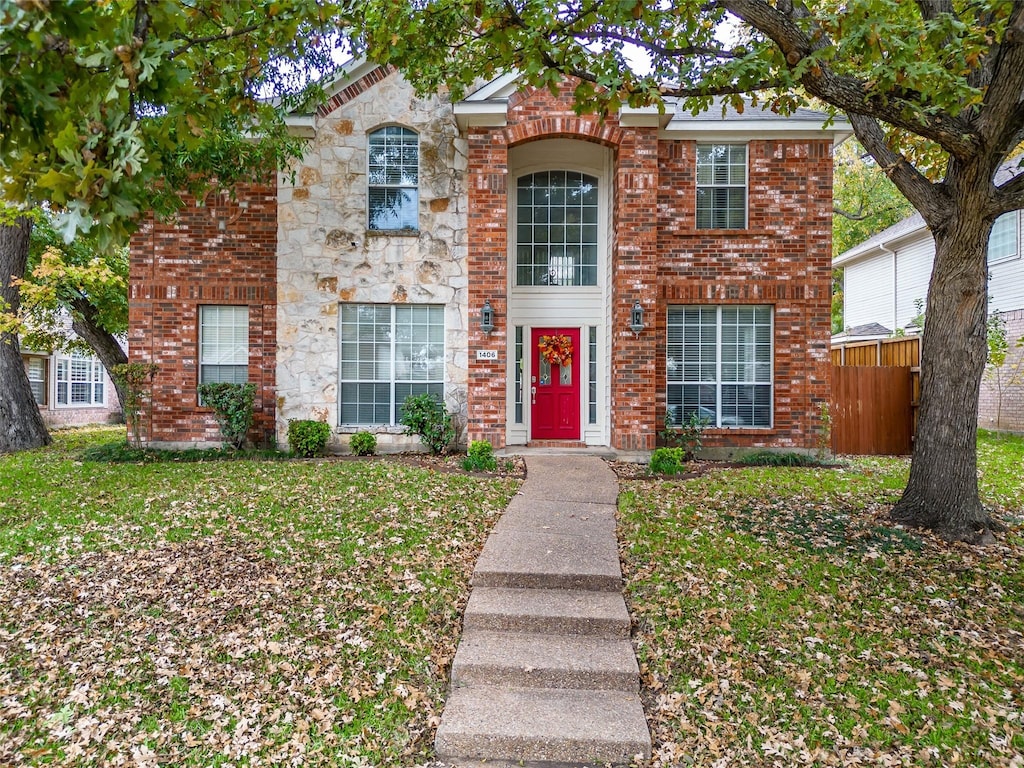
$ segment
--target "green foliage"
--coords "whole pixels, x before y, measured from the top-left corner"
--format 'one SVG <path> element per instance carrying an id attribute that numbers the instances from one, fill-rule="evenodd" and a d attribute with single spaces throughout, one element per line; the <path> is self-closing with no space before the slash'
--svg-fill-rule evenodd
<path id="1" fill-rule="evenodd" d="M 462 461 L 462 467 L 468 471 L 493 471 L 497 469 L 497 462 L 493 454 L 493 447 L 489 441 L 479 441 L 475 440 L 470 442 L 467 453 L 467 457 Z"/>
<path id="2" fill-rule="evenodd" d="M 224 382 L 213 382 L 199 385 L 198 390 L 201 404 L 214 410 L 215 416 L 226 445 L 239 450 L 245 443 L 248 431 L 252 424 L 254 412 L 255 385 L 251 383 L 239 384 Z"/>
<path id="3" fill-rule="evenodd" d="M 830 456 L 832 448 L 832 417 L 828 400 L 822 400 L 819 405 L 819 422 L 817 454 L 819 460 L 824 461 Z"/>
<path id="4" fill-rule="evenodd" d="M 650 474 L 667 475 L 675 475 L 681 473 L 686 467 L 686 453 L 682 447 L 660 447 L 653 450 L 649 463 L 649 470 Z"/>
<path id="5" fill-rule="evenodd" d="M 403 403 L 400 421 L 406 428 L 406 434 L 417 434 L 430 452 L 435 455 L 442 453 L 454 439 L 455 433 L 451 416 L 447 411 L 444 404 L 437 398 L 430 394 L 409 395 Z"/>
<path id="6" fill-rule="evenodd" d="M 373 433 L 366 431 L 361 431 L 352 435 L 350 439 L 350 448 L 353 454 L 360 456 L 369 456 L 375 454 L 377 446 L 377 438 Z"/>
<path id="7" fill-rule="evenodd" d="M 833 255 L 837 256 L 912 214 L 914 210 L 912 205 L 866 151 L 858 141 L 850 140 L 839 146 L 834 154 L 833 239 Z"/>
<path id="8" fill-rule="evenodd" d="M 986 372 L 1000 368 L 1005 365 L 1010 346 L 1006 331 L 1006 322 L 999 313 L 992 313 L 986 323 L 986 335 L 987 347 Z"/>
<path id="9" fill-rule="evenodd" d="M 696 411 L 691 412 L 689 416 L 681 425 L 677 425 L 674 416 L 676 412 L 672 409 L 668 409 L 664 417 L 663 428 L 658 435 L 667 447 L 678 447 L 683 448 L 686 460 L 693 459 L 702 446 L 703 433 L 710 423 L 708 419 L 700 417 Z"/>
<path id="10" fill-rule="evenodd" d="M 149 393 L 152 382 L 159 369 L 156 364 L 135 362 L 115 366 L 112 372 L 113 377 L 121 384 L 125 397 L 122 408 L 128 429 L 128 441 L 135 448 L 141 447 L 141 435 L 140 424 L 142 408 Z"/>
<path id="11" fill-rule="evenodd" d="M 294 420 L 289 420 L 287 436 L 290 449 L 296 455 L 303 457 L 314 457 L 324 455 L 331 433 L 331 427 L 326 422 L 311 420 Z"/>
<path id="12" fill-rule="evenodd" d="M 301 153 L 301 142 L 287 135 L 283 116 L 323 93 L 316 79 L 338 69 L 331 54 L 344 43 L 347 6 L 310 0 L 238 0 L 215 4 L 169 0 L 157 3 L 6 3 L 0 16 L 3 53 L 0 63 L 0 100 L 5 108 L 0 154 L 5 172 L 0 178 L 4 198 L 20 203 L 47 202 L 59 217 L 58 227 L 65 240 L 97 223 L 105 241 L 129 233 L 139 212 L 150 209 L 166 212 L 178 205 L 178 188 L 201 194 L 210 185 L 229 187 L 237 179 L 276 170 Z"/>
<path id="13" fill-rule="evenodd" d="M 740 459 L 740 463 L 750 466 L 783 467 L 804 467 L 815 466 L 819 464 L 819 459 L 811 455 L 792 452 L 782 452 L 764 450 L 744 454 Z"/>

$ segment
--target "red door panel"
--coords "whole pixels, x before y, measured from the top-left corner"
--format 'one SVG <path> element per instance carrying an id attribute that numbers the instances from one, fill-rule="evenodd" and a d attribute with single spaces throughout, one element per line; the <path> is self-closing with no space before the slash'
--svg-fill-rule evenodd
<path id="1" fill-rule="evenodd" d="M 536 328 L 532 330 L 531 433 L 532 439 L 580 440 L 580 330 L 576 328 Z M 541 337 L 564 336 L 569 338 L 572 350 L 571 359 L 561 365 L 548 362 L 541 353 Z"/>

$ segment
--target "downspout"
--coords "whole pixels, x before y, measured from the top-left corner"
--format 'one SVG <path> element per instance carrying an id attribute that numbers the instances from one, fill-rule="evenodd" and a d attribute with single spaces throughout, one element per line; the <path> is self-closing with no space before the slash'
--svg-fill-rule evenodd
<path id="1" fill-rule="evenodd" d="M 894 334 L 897 330 L 898 310 L 897 256 L 897 252 L 887 247 L 884 243 L 880 243 L 878 247 L 884 253 L 889 254 L 892 258 L 892 267 L 893 285 L 892 308 L 893 315 L 892 330 Z"/>

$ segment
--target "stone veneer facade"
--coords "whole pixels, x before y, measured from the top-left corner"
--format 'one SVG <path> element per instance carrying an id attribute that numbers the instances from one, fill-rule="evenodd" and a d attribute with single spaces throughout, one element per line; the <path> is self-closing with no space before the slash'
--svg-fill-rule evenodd
<path id="1" fill-rule="evenodd" d="M 748 144 L 749 221 L 746 230 L 695 229 L 696 141 L 664 137 L 656 126 L 623 126 L 618 119 L 575 115 L 570 92 L 522 91 L 510 95 L 504 125 L 458 128 L 451 104 L 439 98 L 418 98 L 397 74 L 373 68 L 333 96 L 315 118 L 309 149 L 293 176 L 281 175 L 276 189 L 252 186 L 239 191 L 243 207 L 224 221 L 208 209 L 187 208 L 172 225 L 148 222 L 133 242 L 131 357 L 160 364 L 148 436 L 155 442 L 214 440 L 212 419 L 196 406 L 196 312 L 199 303 L 247 303 L 250 307 L 250 371 L 259 383 L 257 436 L 284 438 L 289 418 L 320 418 L 335 427 L 334 449 L 344 449 L 348 430 L 338 426 L 338 316 L 341 302 L 440 304 L 445 307 L 446 391 L 450 407 L 465 411 L 467 437 L 505 447 L 509 433 L 509 216 L 510 151 L 529 152 L 530 142 L 554 139 L 588 142 L 603 147 L 611 159 L 607 299 L 605 327 L 608 446 L 627 453 L 653 450 L 665 411 L 666 312 L 671 304 L 765 304 L 774 306 L 773 427 L 766 429 L 710 430 L 704 445 L 729 449 L 762 446 L 810 450 L 818 444 L 820 404 L 828 399 L 831 259 L 831 138 L 732 138 Z M 412 235 L 369 232 L 366 221 L 366 134 L 383 125 L 403 125 L 420 136 L 419 232 Z M 631 306 L 639 298 L 645 310 L 646 330 L 637 337 L 628 329 Z M 485 336 L 476 315 L 486 299 L 495 309 L 496 329 Z M 377 428 L 386 449 L 407 444 L 397 427 Z M 477 360 L 476 352 L 498 349 L 498 360 Z"/>

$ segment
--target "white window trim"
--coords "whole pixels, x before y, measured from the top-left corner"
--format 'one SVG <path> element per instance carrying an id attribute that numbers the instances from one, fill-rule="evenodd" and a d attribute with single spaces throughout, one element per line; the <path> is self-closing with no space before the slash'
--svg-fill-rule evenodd
<path id="1" fill-rule="evenodd" d="M 397 406 L 396 384 L 440 384 L 442 389 L 441 398 L 444 402 L 449 390 L 446 365 L 447 357 L 447 315 L 443 304 L 375 304 L 371 302 L 343 302 L 338 305 L 338 370 L 337 415 L 338 427 L 344 430 L 355 428 L 373 428 L 385 430 L 399 426 L 395 414 Z M 342 353 L 343 335 L 341 314 L 344 306 L 387 306 L 390 311 L 390 327 L 389 364 L 391 373 L 387 383 L 389 387 L 389 422 L 347 422 L 342 420 L 343 401 L 342 396 L 344 384 L 384 383 L 383 381 L 360 379 L 347 379 L 342 377 Z M 396 351 L 398 340 L 395 332 L 396 322 L 396 308 L 402 306 L 427 306 L 442 309 L 442 328 L 441 355 L 442 375 L 440 380 L 418 381 L 404 379 L 400 381 L 396 375 L 397 368 Z"/>
<path id="2" fill-rule="evenodd" d="M 766 431 L 774 429 L 775 379 L 774 363 L 775 349 L 775 308 L 771 305 L 741 305 L 721 304 L 719 305 L 671 305 L 671 309 L 683 309 L 690 306 L 697 307 L 713 306 L 716 310 L 715 373 L 715 382 L 707 382 L 677 381 L 669 381 L 667 368 L 665 374 L 666 394 L 669 385 L 683 387 L 690 385 L 714 385 L 716 389 L 716 414 L 715 423 L 708 426 L 708 429 L 725 430 L 751 430 Z M 722 308 L 739 306 L 767 306 L 769 310 L 769 341 L 770 345 L 769 356 L 769 382 L 723 382 L 722 377 Z M 721 426 L 722 416 L 722 385 L 757 386 L 769 386 L 769 423 L 763 426 L 747 425 L 729 425 Z M 668 330 L 666 326 L 666 343 Z M 680 365 L 686 365 L 681 360 Z"/>
<path id="3" fill-rule="evenodd" d="M 712 142 L 698 142 L 695 149 L 694 170 L 695 175 L 694 226 L 695 230 L 704 231 L 722 231 L 739 232 L 749 229 L 750 188 L 749 190 L 749 170 L 750 160 L 749 143 L 720 141 Z M 744 217 L 743 226 L 739 228 L 727 227 L 698 227 L 697 222 L 697 191 L 703 188 L 708 189 L 726 188 L 733 189 L 743 188 L 744 192 Z M 742 185 L 733 183 L 723 184 L 703 184 L 699 183 L 698 162 L 699 148 L 708 146 L 742 146 L 744 150 L 744 179 Z"/>
<path id="4" fill-rule="evenodd" d="M 991 251 L 991 233 L 989 243 L 986 249 L 986 259 L 988 265 L 1000 264 L 1021 258 L 1021 238 L 1020 211 L 1013 211 L 1000 215 L 993 224 L 993 233 L 997 222 L 1005 217 L 1010 216 L 1014 216 L 1014 240 L 1015 246 L 1012 253 L 994 258 L 990 257 Z"/>
<path id="5" fill-rule="evenodd" d="M 420 197 L 420 181 L 422 169 L 421 146 L 421 138 L 419 132 L 407 126 L 399 124 L 388 124 L 379 126 L 366 133 L 366 221 L 367 231 L 375 233 L 419 235 L 420 231 L 419 211 Z M 370 184 L 371 164 L 371 140 L 374 135 L 389 128 L 399 128 L 416 135 L 417 161 L 417 184 Z M 370 196 L 373 189 L 396 190 L 407 189 L 416 191 L 416 226 L 412 228 L 380 228 L 373 226 Z"/>
<path id="6" fill-rule="evenodd" d="M 105 370 L 97 357 L 90 355 L 81 355 L 72 354 L 55 356 L 54 368 L 53 407 L 61 409 L 72 409 L 105 408 L 107 404 L 108 392 Z M 72 363 L 75 359 L 84 360 L 88 366 L 88 380 L 85 382 L 73 380 Z M 72 385 L 85 383 L 89 384 L 89 402 L 73 402 Z M 66 385 L 65 402 L 61 402 L 61 384 Z M 95 396 L 98 384 L 102 394 L 98 401 Z M 61 377 L 63 366 L 66 378 Z"/>
<path id="7" fill-rule="evenodd" d="M 248 377 L 249 358 L 251 353 L 249 342 L 250 313 L 248 305 L 226 305 L 200 305 L 197 320 L 198 329 L 197 348 L 197 384 L 206 383 L 204 376 L 204 367 L 209 366 L 243 366 L 241 362 L 208 361 L 204 359 L 204 337 L 208 324 L 205 318 L 206 310 L 230 308 L 235 311 L 244 310 L 245 323 L 244 325 L 246 381 Z"/>

